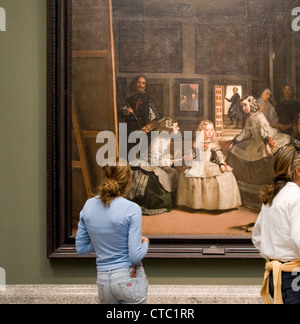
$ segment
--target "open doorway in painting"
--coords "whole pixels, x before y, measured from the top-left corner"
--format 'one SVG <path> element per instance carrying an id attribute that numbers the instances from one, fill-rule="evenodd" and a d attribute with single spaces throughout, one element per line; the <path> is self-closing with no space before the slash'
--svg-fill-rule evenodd
<path id="1" fill-rule="evenodd" d="M 242 106 L 240 106 L 240 101 L 243 96 L 243 89 L 242 85 L 233 84 L 231 85 L 215 85 L 215 126 L 218 137 L 224 139 L 230 140 L 240 133 L 243 127 L 244 123 L 244 116 L 242 110 Z"/>
<path id="2" fill-rule="evenodd" d="M 243 97 L 242 88 L 242 86 L 240 85 L 227 85 L 229 86 L 225 86 L 225 98 L 232 99 L 232 98 L 234 95 L 235 94 L 234 89 L 237 89 L 236 93 L 239 95 L 240 99 Z M 227 115 L 230 107 L 232 103 L 229 101 L 225 99 L 224 104 L 224 114 Z"/>
<path id="3" fill-rule="evenodd" d="M 240 105 L 240 101 L 243 96 L 242 89 L 242 85 L 228 85 L 224 87 L 225 98 L 224 99 L 224 130 L 230 130 L 227 135 L 231 134 L 235 135 L 240 133 L 243 127 L 243 117 L 242 106 Z"/>

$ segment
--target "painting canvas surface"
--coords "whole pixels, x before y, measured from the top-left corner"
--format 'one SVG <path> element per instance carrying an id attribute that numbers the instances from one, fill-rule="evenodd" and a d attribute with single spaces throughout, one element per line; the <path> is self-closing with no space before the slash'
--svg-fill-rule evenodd
<path id="1" fill-rule="evenodd" d="M 117 143 L 120 122 L 140 129 L 155 120 L 160 121 L 153 130 L 173 132 L 174 123 L 179 129 L 180 138 L 175 136 L 167 143 L 173 160 L 182 159 L 182 166 L 169 165 L 144 168 L 133 168 L 136 181 L 145 180 L 144 188 L 130 198 L 141 205 L 143 212 L 143 234 L 157 236 L 212 236 L 229 237 L 250 236 L 260 209 L 259 191 L 262 185 L 270 184 L 273 178 L 272 163 L 276 155 L 242 159 L 228 150 L 228 143 L 242 134 L 251 123 L 238 105 L 232 103 L 235 87 L 240 99 L 247 94 L 258 100 L 265 89 L 271 89 L 270 103 L 276 110 L 284 99 L 283 89 L 286 84 L 292 85 L 294 93 L 293 101 L 298 102 L 300 90 L 300 33 L 291 28 L 295 17 L 292 13 L 297 1 L 257 0 L 211 1 L 151 0 L 112 0 L 111 13 L 108 9 L 109 0 L 72 0 L 72 80 L 73 124 L 79 126 L 73 131 L 72 144 L 72 161 L 84 160 L 85 172 L 75 161 L 72 170 L 72 229 L 75 236 L 80 211 L 88 198 L 96 194 L 101 178 L 101 169 L 96 160 L 97 151 L 104 145 L 96 142 L 97 135 L 105 130 L 115 133 Z M 183 148 L 189 131 L 193 137 L 204 120 L 210 121 L 217 132 L 216 138 L 203 144 L 205 167 L 200 171 L 196 164 L 187 166 L 185 162 L 188 158 Z M 239 194 L 241 203 L 222 205 L 225 198 L 234 200 Z M 233 107 L 240 110 L 240 117 L 230 118 L 229 111 Z M 291 139 L 298 136 L 293 128 L 298 123 L 294 117 L 289 135 Z M 145 90 L 139 93 L 137 84 L 141 78 L 145 80 Z M 121 111 L 130 107 L 134 111 L 129 120 Z M 182 140 L 182 151 L 174 149 L 176 142 Z M 193 176 L 188 183 L 185 176 L 190 172 Z M 148 135 L 150 154 L 151 150 L 151 131 Z M 189 152 L 192 160 L 197 148 L 193 147 L 195 152 Z M 227 166 L 226 173 L 222 172 L 222 164 Z M 205 201 L 210 203 L 201 205 L 199 201 Z M 275 127 L 279 133 L 287 133 Z M 112 60 L 114 69 L 109 65 Z M 244 140 L 251 141 L 251 136 Z"/>

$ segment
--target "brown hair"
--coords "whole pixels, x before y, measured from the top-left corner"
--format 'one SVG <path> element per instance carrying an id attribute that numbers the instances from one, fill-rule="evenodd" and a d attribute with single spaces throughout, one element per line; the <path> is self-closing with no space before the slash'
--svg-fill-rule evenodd
<path id="1" fill-rule="evenodd" d="M 261 197 L 263 204 L 271 206 L 274 200 L 277 195 L 287 183 L 295 180 L 295 173 L 297 168 L 300 167 L 300 150 L 299 150 L 293 146 L 290 146 L 283 148 L 279 151 L 277 156 L 274 162 L 274 166 L 275 176 L 273 185 L 268 185 L 263 187 L 261 193 Z"/>
<path id="2" fill-rule="evenodd" d="M 99 188 L 99 197 L 102 201 L 104 205 L 110 206 L 110 204 L 116 197 L 124 195 L 126 190 L 128 187 L 132 177 L 131 168 L 128 162 L 126 166 L 121 166 L 118 161 L 116 166 L 111 166 L 107 165 L 102 169 L 103 173 L 103 180 Z"/>

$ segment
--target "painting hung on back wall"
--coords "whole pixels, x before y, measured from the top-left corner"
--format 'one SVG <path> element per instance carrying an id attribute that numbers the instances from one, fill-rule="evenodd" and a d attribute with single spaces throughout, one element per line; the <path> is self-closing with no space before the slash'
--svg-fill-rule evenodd
<path id="1" fill-rule="evenodd" d="M 181 84 L 180 87 L 180 111 L 198 111 L 199 107 L 199 100 L 198 95 L 199 97 L 199 92 L 198 85 L 196 84 Z"/>
<path id="2" fill-rule="evenodd" d="M 67 65 L 70 86 L 65 93 L 70 94 L 70 102 L 65 115 L 71 112 L 70 135 L 67 147 L 71 178 L 68 188 L 71 211 L 67 219 L 58 223 L 67 225 L 68 240 L 75 237 L 80 212 L 86 200 L 95 195 L 102 178 L 102 162 L 108 158 L 121 155 L 132 162 L 133 182 L 127 197 L 141 206 L 143 214 L 143 234 L 153 238 L 168 239 L 173 237 L 186 239 L 195 238 L 249 239 L 261 206 L 259 194 L 262 186 L 273 182 L 272 164 L 279 150 L 286 145 L 300 146 L 299 105 L 300 81 L 300 34 L 292 28 L 293 10 L 297 1 L 257 0 L 211 1 L 151 0 L 65 0 L 69 16 L 70 37 L 65 38 L 72 43 L 62 48 L 71 48 L 70 61 Z M 110 141 L 114 142 L 114 152 L 110 152 Z M 137 137 L 131 135 L 138 130 Z"/>

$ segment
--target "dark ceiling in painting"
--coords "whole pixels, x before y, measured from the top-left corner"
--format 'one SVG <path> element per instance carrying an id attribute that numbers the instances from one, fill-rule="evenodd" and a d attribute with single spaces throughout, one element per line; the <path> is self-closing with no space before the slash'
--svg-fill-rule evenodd
<path id="1" fill-rule="evenodd" d="M 224 6 L 224 1 L 204 1 L 203 0 L 197 1 L 178 1 L 174 0 L 158 1 L 157 0 L 143 1 L 130 0 L 128 1 L 115 1 L 114 6 L 125 16 L 131 16 L 133 12 L 139 15 L 157 17 L 165 16 L 170 17 L 176 17 L 180 16 L 184 18 L 195 18 L 201 16 L 210 16 L 214 15 L 220 11 L 228 17 L 244 14 L 244 0 L 237 0 L 234 5 L 231 1 L 225 1 L 229 4 Z"/>
<path id="2" fill-rule="evenodd" d="M 125 0 L 113 0 L 114 14 L 123 19 L 135 17 L 137 19 L 141 18 L 146 19 L 158 19 L 165 17 L 169 19 L 196 20 L 200 23 L 211 23 L 220 25 L 230 23 L 240 23 L 245 25 L 254 24 L 264 25 L 267 21 L 267 25 L 276 18 L 280 18 L 283 12 L 289 12 L 295 4 L 294 0 L 287 1 L 273 0 L 184 0 Z"/>

